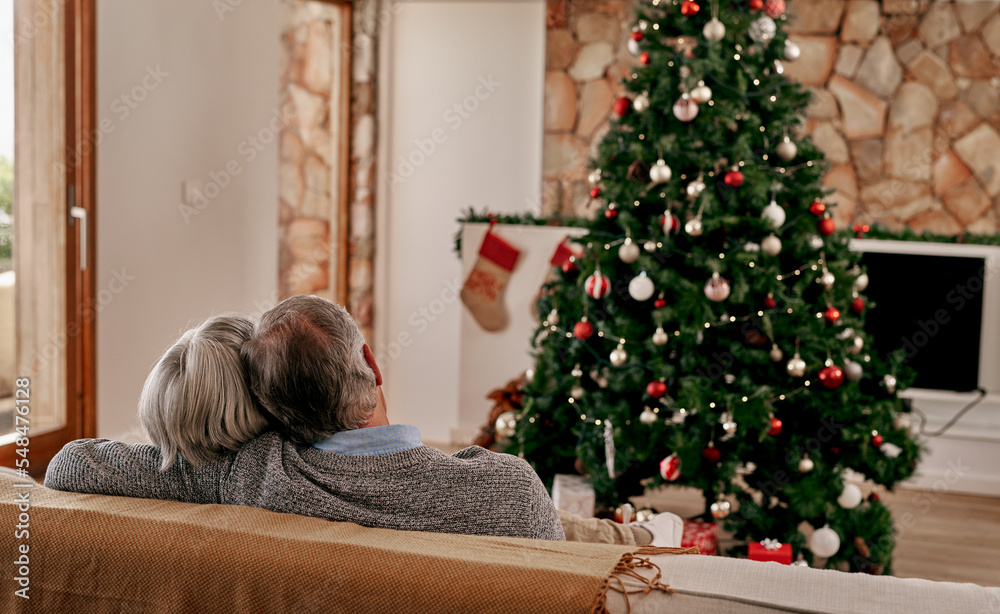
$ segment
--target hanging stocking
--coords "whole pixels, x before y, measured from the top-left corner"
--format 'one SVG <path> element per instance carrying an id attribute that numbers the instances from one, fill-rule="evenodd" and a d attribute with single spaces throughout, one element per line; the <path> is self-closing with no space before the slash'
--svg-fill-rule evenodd
<path id="1" fill-rule="evenodd" d="M 508 324 L 509 316 L 503 301 L 503 294 L 511 273 L 515 266 L 520 252 L 491 231 L 487 231 L 479 251 L 479 256 L 464 284 L 461 293 L 462 300 L 473 316 L 483 329 L 489 331 L 497 331 L 502 329 Z"/>

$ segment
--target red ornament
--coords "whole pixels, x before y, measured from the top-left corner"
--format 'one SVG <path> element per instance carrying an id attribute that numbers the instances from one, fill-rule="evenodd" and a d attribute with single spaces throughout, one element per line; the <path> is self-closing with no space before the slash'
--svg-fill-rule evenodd
<path id="1" fill-rule="evenodd" d="M 871 501 L 876 502 L 880 501 L 880 497 L 877 493 L 873 492 L 872 492 L 869 497 L 870 502 Z"/>
<path id="2" fill-rule="evenodd" d="M 613 219 L 618 215 L 618 211 L 619 210 L 610 208 L 606 210 L 605 210 L 604 214 L 607 219 Z"/>
<path id="3" fill-rule="evenodd" d="M 768 435 L 775 436 L 781 433 L 783 424 L 781 420 L 777 418 L 772 416 L 770 419 Z"/>
<path id="4" fill-rule="evenodd" d="M 581 341 L 585 341 L 594 334 L 594 328 L 592 324 L 586 320 L 581 320 L 574 325 L 573 332 L 574 336 Z"/>
<path id="5" fill-rule="evenodd" d="M 631 33 L 631 40 L 638 42 L 642 40 L 643 39 L 643 35 L 641 31 L 635 31 Z"/>
<path id="6" fill-rule="evenodd" d="M 856 238 L 863 238 L 864 233 L 870 232 L 870 226 L 866 224 L 862 225 L 863 224 L 856 224 L 853 226 L 853 230 L 856 234 Z"/>
<path id="7" fill-rule="evenodd" d="M 667 387 L 665 383 L 661 381 L 651 381 L 646 388 L 646 392 L 650 397 L 659 398 L 663 396 L 667 391 Z"/>
<path id="8" fill-rule="evenodd" d="M 829 306 L 824 313 L 824 316 L 829 322 L 834 323 L 838 321 L 841 315 L 840 311 L 836 308 L 832 306 Z"/>
<path id="9" fill-rule="evenodd" d="M 865 306 L 865 300 L 861 297 L 855 297 L 851 303 L 851 309 L 859 314 L 864 310 Z"/>
<path id="10" fill-rule="evenodd" d="M 648 65 L 650 61 L 650 55 L 648 51 L 643 51 L 640 55 L 640 62 L 644 65 Z"/>
<path id="11" fill-rule="evenodd" d="M 659 223 L 664 232 L 679 232 L 680 228 L 680 223 L 679 218 L 675 215 L 671 215 L 670 218 L 669 230 L 667 227 L 667 220 L 666 215 L 662 215 L 659 219 Z"/>
<path id="12" fill-rule="evenodd" d="M 785 0 L 766 0 L 763 7 L 765 14 L 774 19 L 779 17 L 785 12 Z"/>
<path id="13" fill-rule="evenodd" d="M 561 269 L 565 275 L 572 272 L 578 270 L 578 268 L 573 259 L 569 259 L 562 263 Z"/>
<path id="14" fill-rule="evenodd" d="M 662 308 L 666 306 L 666 302 L 665 299 L 661 298 L 657 298 L 654 302 L 654 308 L 658 309 Z"/>
<path id="15" fill-rule="evenodd" d="M 681 11 L 682 15 L 690 17 L 696 15 L 700 10 L 700 5 L 693 0 L 684 0 L 681 5 Z"/>
<path id="16" fill-rule="evenodd" d="M 626 116 L 633 109 L 633 103 L 631 99 L 627 97 L 621 97 L 616 99 L 613 106 L 614 112 L 620 117 Z"/>
<path id="17" fill-rule="evenodd" d="M 821 369 L 818 375 L 820 381 L 826 388 L 833 389 L 839 388 L 842 384 L 844 379 L 844 373 L 840 366 L 835 365 L 831 365 Z"/>
<path id="18" fill-rule="evenodd" d="M 834 455 L 839 455 L 840 449 L 839 447 L 831 447 L 830 450 Z"/>
<path id="19" fill-rule="evenodd" d="M 776 306 L 776 302 L 772 295 L 768 295 L 764 300 L 764 306 L 768 309 L 772 309 Z"/>
<path id="20" fill-rule="evenodd" d="M 714 445 L 710 443 L 702 452 L 702 457 L 711 463 L 717 463 L 721 458 L 721 454 L 718 449 L 714 447 Z"/>
<path id="21" fill-rule="evenodd" d="M 597 270 L 585 280 L 585 290 L 588 295 L 595 299 L 601 299 L 609 293 L 610 289 L 610 280 L 598 270 Z"/>
<path id="22" fill-rule="evenodd" d="M 823 236 L 828 236 L 834 233 L 836 229 L 836 225 L 833 219 L 828 217 L 826 217 L 818 221 L 818 230 Z"/>
<path id="23" fill-rule="evenodd" d="M 680 460 L 676 454 L 671 454 L 660 462 L 659 468 L 660 473 L 664 480 L 671 481 L 675 481 L 681 477 L 681 467 Z"/>
<path id="24" fill-rule="evenodd" d="M 601 192 L 600 188 L 597 187 L 593 187 L 590 192 L 591 199 L 592 198 L 597 198 L 600 196 Z"/>
<path id="25" fill-rule="evenodd" d="M 817 200 L 812 203 L 809 208 L 810 212 L 818 217 L 822 216 L 826 209 L 826 205 L 821 201 Z"/>
<path id="26" fill-rule="evenodd" d="M 752 11 L 759 11 L 764 5 L 764 0 L 750 0 L 749 6 Z"/>
<path id="27" fill-rule="evenodd" d="M 879 434 L 872 435 L 871 443 L 876 447 L 880 447 L 884 440 L 883 436 Z"/>
<path id="28" fill-rule="evenodd" d="M 738 188 L 744 183 L 744 176 L 741 171 L 734 169 L 725 174 L 724 179 L 725 184 L 731 187 Z"/>

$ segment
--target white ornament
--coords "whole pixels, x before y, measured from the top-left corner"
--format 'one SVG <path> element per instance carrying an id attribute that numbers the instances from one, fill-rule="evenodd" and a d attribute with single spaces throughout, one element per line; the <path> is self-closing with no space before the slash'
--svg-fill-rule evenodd
<path id="1" fill-rule="evenodd" d="M 576 385 L 570 389 L 570 395 L 574 400 L 578 400 L 582 398 L 584 394 L 584 390 L 582 386 Z"/>
<path id="2" fill-rule="evenodd" d="M 640 249 L 638 245 L 629 238 L 626 238 L 624 242 L 619 249 L 618 253 L 619 259 L 626 263 L 633 263 L 640 257 Z"/>
<path id="3" fill-rule="evenodd" d="M 806 454 L 799 462 L 798 466 L 798 470 L 802 473 L 807 473 L 813 470 L 814 466 L 814 462 Z"/>
<path id="4" fill-rule="evenodd" d="M 716 42 L 722 40 L 726 33 L 726 29 L 723 23 L 717 18 L 713 17 L 703 28 L 703 34 L 707 41 Z"/>
<path id="5" fill-rule="evenodd" d="M 775 37 L 777 30 L 776 25 L 772 18 L 765 15 L 752 22 L 749 28 L 749 35 L 751 39 L 758 43 L 767 44 Z"/>
<path id="6" fill-rule="evenodd" d="M 769 354 L 772 361 L 777 362 L 781 361 L 783 357 L 783 351 L 776 344 L 772 346 Z"/>
<path id="7" fill-rule="evenodd" d="M 657 414 L 652 411 L 647 407 L 642 412 L 639 419 L 641 423 L 648 426 L 654 424 L 657 420 Z"/>
<path id="8" fill-rule="evenodd" d="M 684 93 L 681 98 L 677 101 L 673 107 L 673 113 L 678 120 L 688 122 L 692 121 L 697 115 L 699 110 L 697 102 L 691 99 L 690 94 Z"/>
<path id="9" fill-rule="evenodd" d="M 780 228 L 784 223 L 786 219 L 786 212 L 776 201 L 772 200 L 762 211 L 761 217 L 764 219 L 769 221 L 774 228 Z"/>
<path id="10" fill-rule="evenodd" d="M 662 327 L 658 327 L 652 336 L 652 341 L 654 345 L 661 346 L 666 345 L 669 339 L 669 335 L 664 331 Z"/>
<path id="11" fill-rule="evenodd" d="M 895 393 L 897 384 L 897 380 L 894 376 L 890 374 L 886 374 L 883 379 L 886 389 L 890 394 Z"/>
<path id="12" fill-rule="evenodd" d="M 546 321 L 551 325 L 558 325 L 560 320 L 559 315 L 556 309 L 552 309 L 548 315 Z"/>
<path id="13" fill-rule="evenodd" d="M 859 336 L 855 336 L 852 340 L 851 344 L 848 348 L 848 351 L 853 354 L 857 354 L 860 353 L 864 346 L 864 340 Z"/>
<path id="14" fill-rule="evenodd" d="M 572 370 L 571 371 L 571 375 L 578 378 L 582 376 L 583 372 L 579 364 L 576 364 Z"/>
<path id="15" fill-rule="evenodd" d="M 784 72 L 784 67 L 781 61 L 779 60 L 775 60 L 774 63 L 774 70 L 778 75 L 782 75 Z"/>
<path id="16" fill-rule="evenodd" d="M 629 52 L 633 55 L 638 56 L 641 52 L 639 42 L 635 40 L 630 37 L 627 42 L 627 48 Z"/>
<path id="17" fill-rule="evenodd" d="M 720 302 L 728 298 L 731 290 L 728 281 L 720 277 L 719 273 L 714 273 L 706 284 L 704 290 L 706 297 L 715 302 Z"/>
<path id="18" fill-rule="evenodd" d="M 748 253 L 758 253 L 762 250 L 760 244 L 753 242 L 747 242 L 744 246 L 744 250 Z"/>
<path id="19" fill-rule="evenodd" d="M 854 291 L 858 292 L 862 292 L 868 287 L 869 283 L 869 276 L 865 273 L 861 273 L 855 280 L 852 286 Z"/>
<path id="20" fill-rule="evenodd" d="M 650 169 L 649 174 L 651 180 L 654 184 L 658 184 L 666 182 L 670 180 L 672 176 L 672 169 L 667 165 L 663 159 L 659 159 Z"/>
<path id="21" fill-rule="evenodd" d="M 781 159 L 785 161 L 791 161 L 797 154 L 797 146 L 786 135 L 776 147 L 776 152 Z"/>
<path id="22" fill-rule="evenodd" d="M 650 240 L 645 242 L 643 247 L 646 252 L 651 253 L 655 252 L 657 248 L 657 245 L 655 241 Z"/>
<path id="23" fill-rule="evenodd" d="M 809 247 L 814 250 L 820 250 L 824 245 L 823 239 L 817 235 L 810 235 L 808 239 Z"/>
<path id="24" fill-rule="evenodd" d="M 529 383 L 534 381 L 535 377 L 535 368 L 528 368 L 524 374 L 525 380 Z"/>
<path id="25" fill-rule="evenodd" d="M 801 49 L 797 44 L 790 40 L 786 40 L 784 51 L 784 56 L 786 60 L 791 61 L 795 61 L 800 57 L 801 53 Z"/>
<path id="26" fill-rule="evenodd" d="M 893 424 L 895 429 L 900 430 L 904 430 L 908 431 L 912 426 L 912 421 L 907 413 L 899 412 L 894 417 Z"/>
<path id="27" fill-rule="evenodd" d="M 878 448 L 883 452 L 887 458 L 893 459 L 898 457 L 902 452 L 902 448 L 892 443 L 888 442 L 885 442 Z"/>
<path id="28" fill-rule="evenodd" d="M 855 509 L 861 502 L 863 498 L 861 489 L 856 485 L 852 483 L 847 483 L 837 500 L 838 504 L 845 509 Z"/>
<path id="29" fill-rule="evenodd" d="M 685 231 L 691 236 L 696 237 L 702 235 L 704 231 L 702 220 L 698 217 L 696 217 L 689 220 L 685 223 Z"/>
<path id="30" fill-rule="evenodd" d="M 588 181 L 591 185 L 595 185 L 600 182 L 601 178 L 601 169 L 596 169 L 588 174 Z"/>
<path id="31" fill-rule="evenodd" d="M 619 367 L 625 364 L 628 359 L 628 355 L 621 343 L 616 349 L 612 351 L 609 358 L 612 365 L 616 367 Z"/>
<path id="32" fill-rule="evenodd" d="M 702 82 L 701 80 L 698 85 L 691 92 L 691 97 L 696 103 L 703 104 L 709 102 L 712 97 L 712 90 Z"/>
<path id="33" fill-rule="evenodd" d="M 769 256 L 775 256 L 781 252 L 782 244 L 779 238 L 772 234 L 764 239 L 761 244 L 762 251 Z"/>
<path id="34" fill-rule="evenodd" d="M 517 422 L 516 412 L 512 411 L 505 411 L 495 420 L 495 431 L 497 436 L 504 439 L 512 437 L 515 434 Z"/>
<path id="35" fill-rule="evenodd" d="M 646 301 L 652 296 L 655 290 L 653 281 L 648 277 L 645 271 L 632 279 L 629 284 L 629 292 L 633 299 L 640 301 Z"/>
<path id="36" fill-rule="evenodd" d="M 802 377 L 805 373 L 807 366 L 804 360 L 803 360 L 797 351 L 787 364 L 786 367 L 788 374 L 794 377 Z"/>
<path id="37" fill-rule="evenodd" d="M 834 555 L 839 551 L 841 543 L 839 535 L 827 525 L 822 528 L 816 530 L 810 538 L 809 547 L 813 554 L 819 557 L 828 558 Z"/>
<path id="38" fill-rule="evenodd" d="M 705 189 L 706 185 L 700 177 L 688 184 L 686 188 L 686 192 L 689 198 L 695 198 L 701 194 Z"/>
<path id="39" fill-rule="evenodd" d="M 824 271 L 819 280 L 822 285 L 827 289 L 831 289 L 835 283 L 836 279 L 834 275 L 828 270 L 824 270 Z"/>
<path id="40" fill-rule="evenodd" d="M 861 364 L 851 360 L 847 359 L 844 366 L 844 374 L 848 381 L 853 382 L 859 381 L 863 375 L 863 370 Z"/>
<path id="41" fill-rule="evenodd" d="M 636 112 L 642 112 L 649 108 L 650 104 L 650 100 L 648 95 L 645 91 L 637 96 L 633 101 L 633 107 Z"/>
<path id="42" fill-rule="evenodd" d="M 718 520 L 724 519 L 729 516 L 731 510 L 731 506 L 730 502 L 723 499 L 720 499 L 710 506 L 712 516 Z"/>

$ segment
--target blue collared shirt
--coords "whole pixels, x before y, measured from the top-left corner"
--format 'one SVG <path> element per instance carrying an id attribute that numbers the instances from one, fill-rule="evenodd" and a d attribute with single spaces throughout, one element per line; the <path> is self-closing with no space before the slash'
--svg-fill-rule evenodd
<path id="1" fill-rule="evenodd" d="M 407 425 L 387 425 L 381 426 L 362 428 L 338 432 L 326 439 L 312 444 L 315 448 L 340 454 L 349 455 L 379 455 L 405 451 L 422 446 L 419 430 L 415 426 Z"/>

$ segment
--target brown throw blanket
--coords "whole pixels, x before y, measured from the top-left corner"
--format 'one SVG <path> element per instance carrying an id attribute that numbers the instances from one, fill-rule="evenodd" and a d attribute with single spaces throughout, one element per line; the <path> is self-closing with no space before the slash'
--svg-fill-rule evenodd
<path id="1" fill-rule="evenodd" d="M 651 555 L 670 551 L 621 546 L 397 531 L 371 528 L 244 507 L 194 504 L 57 492 L 39 486 L 17 488 L 27 481 L 0 473 L 0 513 L 8 529 L 0 532 L 0 550 L 13 562 L 21 545 L 28 545 L 29 600 L 14 594 L 19 587 L 8 579 L 0 600 L 0 612 L 195 612 L 537 612 L 542 613 L 602 611 L 605 591 L 619 588 L 615 576 L 629 575 Z M 16 497 L 29 492 L 28 537 L 17 537 L 14 528 L 20 513 Z M 650 590 L 666 590 L 666 584 L 650 582 Z"/>

